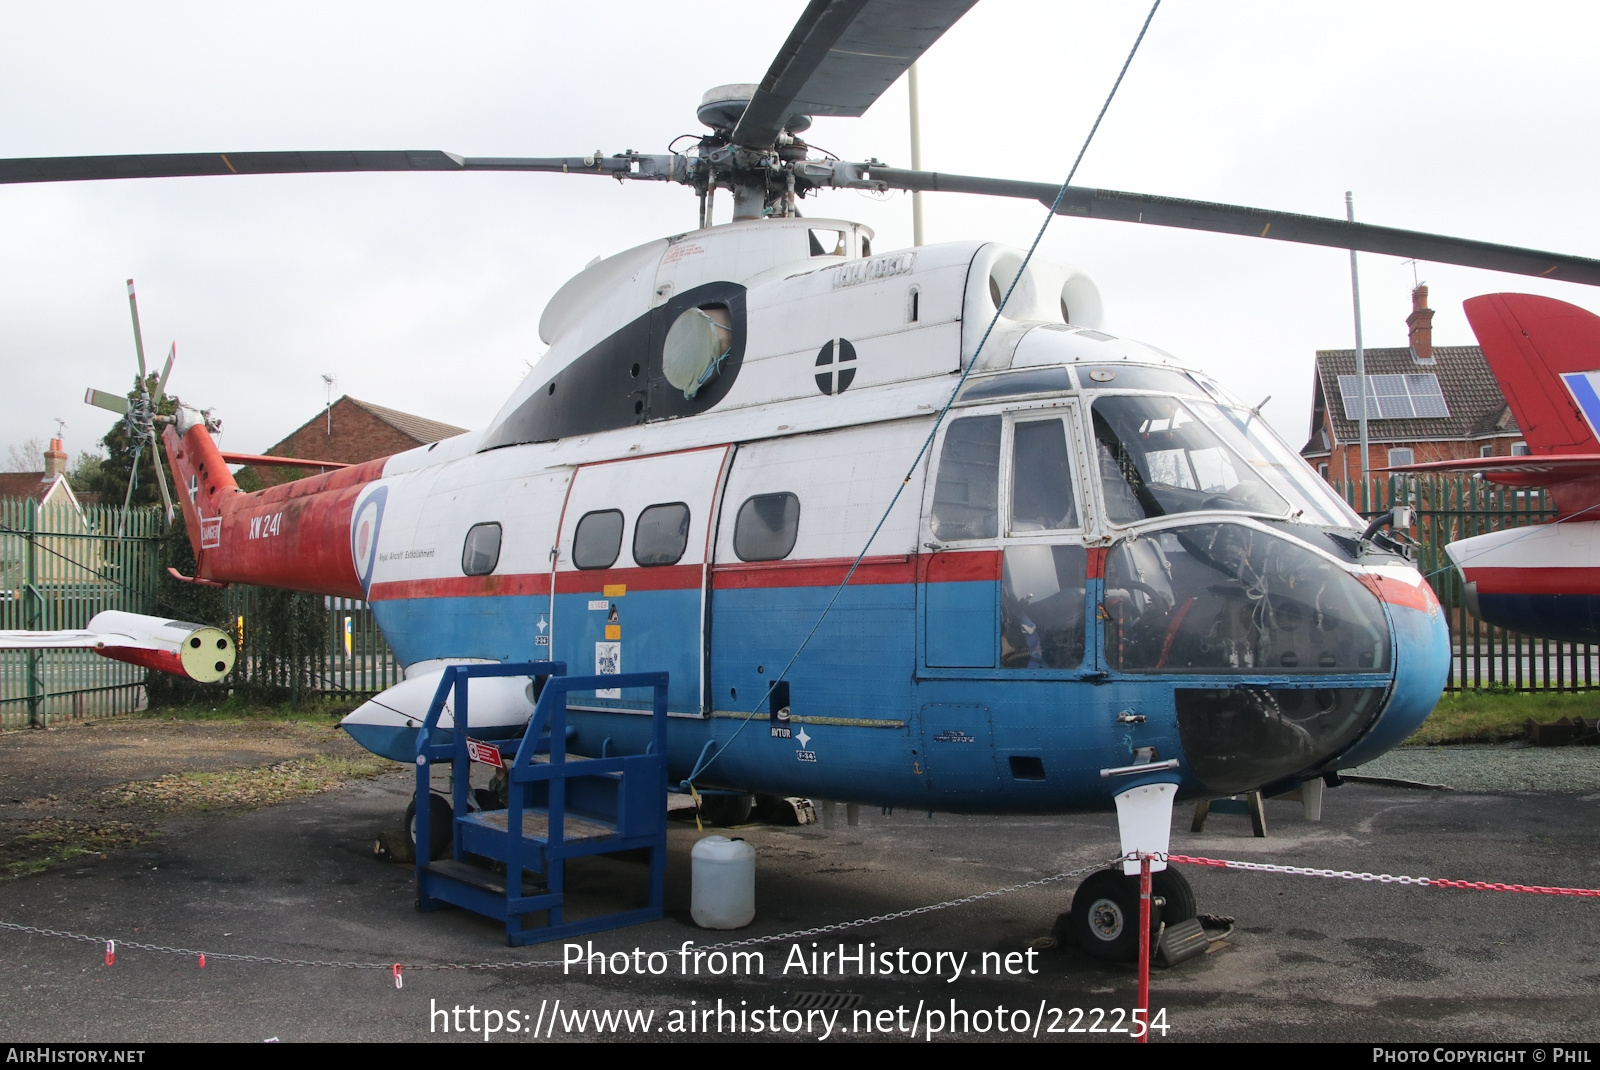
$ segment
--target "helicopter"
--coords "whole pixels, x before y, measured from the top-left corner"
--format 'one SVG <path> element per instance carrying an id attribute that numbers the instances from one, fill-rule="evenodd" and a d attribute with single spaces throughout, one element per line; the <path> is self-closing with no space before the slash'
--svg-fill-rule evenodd
<path id="1" fill-rule="evenodd" d="M 346 719 L 346 730 L 375 752 L 403 760 L 430 685 L 447 664 L 555 659 L 603 673 L 668 670 L 670 778 L 712 786 L 946 811 L 1058 813 L 1116 809 L 1125 852 L 1164 854 L 1175 799 L 1291 787 L 1365 762 L 1402 741 L 1435 706 L 1449 663 L 1441 608 L 1398 541 L 1357 517 L 1243 401 L 1181 359 L 1113 332 L 1089 276 L 989 241 L 877 250 L 869 226 L 799 214 L 806 197 L 825 189 L 965 192 L 1054 204 L 1061 214 L 1380 252 L 1597 284 L 1600 262 L 1363 224 L 1175 198 L 904 169 L 814 154 L 803 138 L 813 115 L 858 116 L 972 6 L 972 1 L 812 0 L 762 82 L 711 89 L 695 115 L 708 130 L 688 151 L 542 158 L 466 157 L 439 151 L 192 154 L 0 160 L 0 182 L 347 171 L 542 172 L 688 187 L 700 201 L 698 226 L 595 262 L 554 294 L 539 322 L 548 350 L 484 430 L 249 495 L 235 485 L 202 413 L 183 407 L 161 436 L 204 583 L 256 583 L 368 601 L 408 678 Z M 1071 910 L 1078 942 L 1101 957 L 1129 957 L 1135 903 L 1125 865 L 1085 880 Z M 570 750 L 627 753 L 646 746 L 643 701 L 604 688 L 569 703 Z M 472 692 L 474 733 L 517 732 L 533 707 L 523 683 Z M 1154 863 L 1171 923 L 1196 910 L 1182 877 Z M 713 226 L 713 209 L 728 199 L 734 220 Z"/>

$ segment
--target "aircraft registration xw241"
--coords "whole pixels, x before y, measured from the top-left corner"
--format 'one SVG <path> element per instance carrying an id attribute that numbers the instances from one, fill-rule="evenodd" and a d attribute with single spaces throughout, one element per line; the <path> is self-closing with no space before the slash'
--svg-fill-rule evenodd
<path id="1" fill-rule="evenodd" d="M 1161 848 L 1174 795 L 1226 794 L 1323 775 L 1368 760 L 1406 737 L 1436 704 L 1449 659 L 1444 621 L 1430 588 L 1392 543 L 1362 536 L 1361 520 L 1254 414 L 1211 380 L 1158 350 L 1103 332 L 1093 283 L 1068 268 L 1032 261 L 938 435 L 842 595 L 784 681 L 770 682 L 798 648 L 894 496 L 1023 260 L 1016 249 L 963 242 L 870 257 L 866 228 L 833 220 L 771 219 L 720 226 L 650 243 L 589 267 L 554 297 L 540 325 L 552 348 L 486 430 L 250 495 L 233 486 L 200 417 L 185 410 L 165 437 L 203 577 L 367 598 L 408 679 L 346 719 L 349 733 L 378 754 L 409 761 L 422 715 L 445 663 L 555 658 L 581 671 L 670 671 L 669 777 L 682 780 L 715 755 L 701 782 L 765 792 L 964 812 L 1108 810 L 1132 786 L 1162 784 Z M 571 702 L 574 752 L 644 750 L 649 701 L 604 690 Z M 471 692 L 474 734 L 520 733 L 532 706 L 525 683 L 483 680 Z M 263 517 L 282 515 L 279 533 L 251 540 Z"/>

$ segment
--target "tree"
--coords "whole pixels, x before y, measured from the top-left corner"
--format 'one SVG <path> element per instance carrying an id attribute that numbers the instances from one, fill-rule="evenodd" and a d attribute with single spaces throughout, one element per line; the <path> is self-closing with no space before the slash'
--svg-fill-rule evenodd
<path id="1" fill-rule="evenodd" d="M 4 470 L 9 472 L 29 473 L 43 471 L 45 466 L 43 458 L 44 440 L 36 437 L 22 444 L 20 448 L 15 445 L 8 446 L 8 456 Z"/>
<path id="2" fill-rule="evenodd" d="M 99 451 L 84 450 L 79 452 L 76 460 L 68 473 L 68 481 L 73 490 L 80 493 L 91 490 L 93 481 L 105 459 Z"/>
<path id="3" fill-rule="evenodd" d="M 108 505 L 120 505 L 124 500 L 137 454 L 138 469 L 131 501 L 133 505 L 160 504 L 161 498 L 157 485 L 151 446 L 148 438 L 135 442 L 125 420 L 116 423 L 101 441 L 108 453 L 87 481 L 87 489 L 99 493 L 101 502 Z M 177 397 L 157 393 L 158 374 L 151 373 L 146 381 L 156 414 L 170 416 L 176 413 L 179 402 Z M 141 397 L 139 382 L 135 377 L 135 385 L 127 395 L 131 402 Z M 159 441 L 161 427 L 158 423 L 157 436 Z"/>

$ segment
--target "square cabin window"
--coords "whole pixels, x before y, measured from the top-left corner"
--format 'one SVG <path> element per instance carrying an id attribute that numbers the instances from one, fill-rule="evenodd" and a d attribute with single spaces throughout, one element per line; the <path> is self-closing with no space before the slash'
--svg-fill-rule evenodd
<path id="1" fill-rule="evenodd" d="M 738 511 L 734 534 L 734 552 L 742 561 L 765 561 L 785 559 L 793 549 L 797 536 L 800 507 L 797 497 L 793 493 L 782 492 L 755 496 L 746 500 Z"/>
<path id="2" fill-rule="evenodd" d="M 651 505 L 642 511 L 636 523 L 633 544 L 633 558 L 639 566 L 657 566 L 674 564 L 681 559 L 686 547 L 691 512 L 685 503 Z"/>
<path id="3" fill-rule="evenodd" d="M 477 523 L 468 532 L 464 542 L 462 557 L 462 569 L 465 575 L 476 576 L 491 574 L 497 566 L 501 544 L 502 532 L 500 523 Z"/>
<path id="4" fill-rule="evenodd" d="M 573 537 L 572 560 L 577 569 L 602 569 L 611 567 L 619 556 L 624 521 L 623 514 L 617 510 L 607 510 L 587 513 L 579 520 Z"/>

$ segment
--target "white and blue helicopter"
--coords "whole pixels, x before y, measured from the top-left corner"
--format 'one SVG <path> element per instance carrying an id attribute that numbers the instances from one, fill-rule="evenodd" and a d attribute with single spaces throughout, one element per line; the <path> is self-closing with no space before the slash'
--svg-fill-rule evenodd
<path id="1" fill-rule="evenodd" d="M 485 430 L 252 494 L 236 487 L 200 413 L 184 408 L 163 436 L 203 582 L 259 584 L 368 600 L 407 678 L 345 718 L 344 728 L 372 752 L 410 762 L 420 724 L 446 665 L 560 660 L 577 672 L 669 672 L 668 780 L 752 792 L 964 813 L 1118 811 L 1124 851 L 1165 852 L 1174 800 L 1289 788 L 1369 761 L 1406 738 L 1435 706 L 1446 676 L 1450 643 L 1439 604 L 1398 540 L 1360 518 L 1249 408 L 1206 374 L 1111 329 L 1089 276 L 994 243 L 962 242 L 883 252 L 856 222 L 802 217 L 797 204 L 820 188 L 958 191 L 1057 203 L 1057 212 L 1365 250 L 1597 284 L 1596 261 L 1342 221 L 1137 194 L 954 175 L 818 157 L 801 137 L 814 115 L 859 116 L 976 0 L 812 0 L 761 84 L 711 90 L 697 113 L 709 130 L 687 154 L 472 159 L 435 151 L 192 154 L 0 160 L 0 182 L 366 170 L 557 172 L 689 185 L 700 197 L 699 226 L 593 263 L 552 297 L 539 324 L 548 351 Z M 650 737 L 649 701 L 604 688 L 570 700 L 571 752 L 642 753 Z M 1132 954 L 1122 919 L 1137 908 L 1136 882 L 1111 869 L 1083 883 L 1072 912 L 1083 945 L 1108 958 Z M 474 736 L 520 736 L 534 705 L 528 679 L 475 679 L 470 696 Z M 1155 864 L 1173 922 L 1195 905 L 1181 877 Z M 733 197 L 733 222 L 709 225 L 719 190 Z"/>

